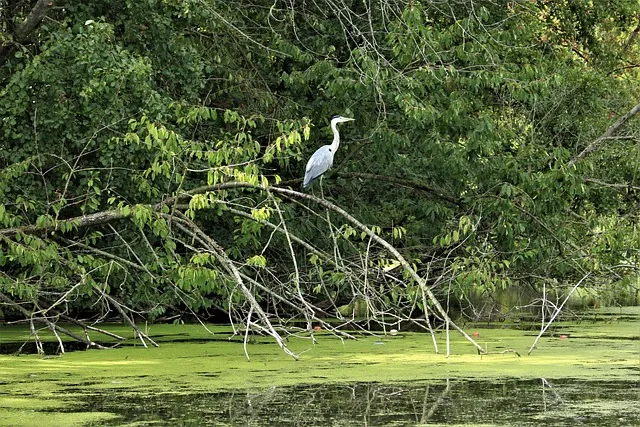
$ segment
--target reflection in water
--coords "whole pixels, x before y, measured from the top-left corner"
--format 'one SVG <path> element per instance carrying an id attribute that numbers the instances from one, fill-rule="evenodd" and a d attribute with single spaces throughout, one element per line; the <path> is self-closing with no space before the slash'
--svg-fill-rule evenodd
<path id="1" fill-rule="evenodd" d="M 372 383 L 317 385 L 271 388 L 258 391 L 231 391 L 220 393 L 142 395 L 125 391 L 91 396 L 85 410 L 107 411 L 121 416 L 110 425 L 135 422 L 174 425 L 318 426 L 401 426 L 446 424 L 469 425 L 506 425 L 529 426 L 547 425 L 562 426 L 589 425 L 596 426 L 623 426 L 640 424 L 640 406 L 638 395 L 640 380 L 628 381 L 539 380 L 508 380 L 497 382 L 448 380 L 444 382 L 424 384 L 384 384 Z"/>

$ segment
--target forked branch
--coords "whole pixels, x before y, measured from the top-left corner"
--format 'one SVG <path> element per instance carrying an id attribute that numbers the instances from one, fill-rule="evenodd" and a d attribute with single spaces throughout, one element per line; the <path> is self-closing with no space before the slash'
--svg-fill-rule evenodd
<path id="1" fill-rule="evenodd" d="M 359 229 L 367 234 L 369 237 L 389 251 L 402 266 L 405 271 L 409 274 L 426 294 L 438 313 L 449 325 L 455 329 L 477 349 L 478 353 L 485 353 L 485 349 L 477 343 L 461 328 L 450 318 L 425 281 L 411 266 L 401 254 L 393 246 L 347 212 L 339 207 L 328 201 L 309 194 L 301 193 L 290 189 L 271 186 L 266 187 L 259 185 L 258 186 L 243 182 L 231 182 L 216 186 L 206 186 L 195 190 L 190 194 L 196 194 L 195 192 L 215 191 L 216 187 L 235 188 L 257 188 L 261 190 L 282 194 L 292 197 L 310 200 L 318 204 L 339 214 Z"/>

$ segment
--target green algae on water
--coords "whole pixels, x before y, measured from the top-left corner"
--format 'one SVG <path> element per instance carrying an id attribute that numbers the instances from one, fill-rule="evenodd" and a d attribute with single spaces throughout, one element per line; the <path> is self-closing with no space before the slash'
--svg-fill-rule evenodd
<path id="1" fill-rule="evenodd" d="M 229 327 L 216 327 L 213 337 L 197 325 L 152 325 L 148 333 L 160 344 L 160 348 L 144 348 L 132 339 L 125 346 L 108 350 L 75 351 L 53 359 L 34 355 L 0 356 L 0 425 L 9 425 L 6 420 L 32 420 L 22 425 L 56 425 L 61 413 L 75 419 L 80 425 L 117 416 L 109 411 L 101 412 L 100 406 L 87 408 L 87 402 L 100 396 L 110 396 L 113 400 L 158 397 L 160 406 L 163 396 L 169 401 L 180 396 L 206 396 L 219 393 L 250 393 L 254 390 L 303 386 L 343 387 L 348 384 L 420 385 L 475 381 L 491 384 L 508 380 L 540 382 L 542 378 L 550 381 L 617 382 L 638 381 L 640 372 L 639 308 L 629 308 L 613 320 L 601 321 L 559 322 L 540 341 L 531 356 L 526 354 L 538 331 L 506 329 L 502 324 L 468 324 L 467 333 L 477 333 L 475 338 L 490 354 L 480 355 L 460 336 L 451 333 L 451 357 L 434 353 L 430 335 L 401 332 L 397 336 L 381 335 L 362 336 L 357 340 L 341 340 L 329 334 L 316 333 L 318 343 L 314 346 L 310 339 L 290 337 L 288 344 L 292 351 L 303 354 L 297 362 L 281 352 L 277 345 L 266 338 L 256 337 L 248 347 L 251 361 L 245 359 L 241 339 L 229 339 Z M 0 334 L 6 343 L 6 336 L 28 336 L 28 331 L 0 326 Z M 438 335 L 440 352 L 445 350 L 444 335 Z M 126 328 L 118 325 L 118 334 L 127 334 Z"/>

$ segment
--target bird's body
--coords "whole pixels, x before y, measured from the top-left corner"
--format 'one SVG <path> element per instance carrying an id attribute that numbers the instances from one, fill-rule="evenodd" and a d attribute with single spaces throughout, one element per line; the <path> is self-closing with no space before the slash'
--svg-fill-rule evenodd
<path id="1" fill-rule="evenodd" d="M 309 186 L 313 181 L 321 176 L 325 172 L 332 167 L 335 151 L 331 145 L 326 145 L 319 148 L 312 156 L 307 163 L 303 187 Z"/>
<path id="2" fill-rule="evenodd" d="M 322 146 L 312 155 L 307 164 L 303 183 L 303 187 L 308 187 L 312 182 L 320 177 L 332 166 L 335 153 L 339 147 L 340 139 L 336 124 L 343 122 L 351 121 L 355 119 L 338 116 L 334 116 L 331 121 L 331 126 L 334 136 L 332 144 Z"/>

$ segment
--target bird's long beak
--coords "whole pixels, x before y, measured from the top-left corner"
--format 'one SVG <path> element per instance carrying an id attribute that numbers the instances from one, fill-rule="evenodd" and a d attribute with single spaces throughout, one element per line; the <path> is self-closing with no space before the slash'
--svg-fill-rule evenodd
<path id="1" fill-rule="evenodd" d="M 342 118 L 344 122 L 350 121 L 354 121 L 356 119 L 352 118 L 348 118 L 344 117 Z"/>

